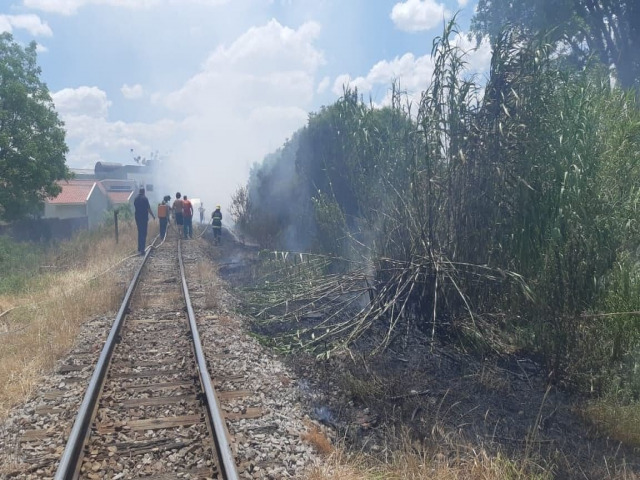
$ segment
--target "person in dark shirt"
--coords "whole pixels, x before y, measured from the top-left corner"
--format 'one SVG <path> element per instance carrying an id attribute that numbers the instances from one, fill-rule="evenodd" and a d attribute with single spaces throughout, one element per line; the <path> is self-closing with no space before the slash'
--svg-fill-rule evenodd
<path id="1" fill-rule="evenodd" d="M 139 194 L 134 201 L 135 217 L 138 233 L 138 253 L 143 256 L 145 252 L 148 222 L 149 213 L 155 220 L 155 217 L 150 207 L 149 199 L 145 195 L 145 189 L 140 187 Z"/>

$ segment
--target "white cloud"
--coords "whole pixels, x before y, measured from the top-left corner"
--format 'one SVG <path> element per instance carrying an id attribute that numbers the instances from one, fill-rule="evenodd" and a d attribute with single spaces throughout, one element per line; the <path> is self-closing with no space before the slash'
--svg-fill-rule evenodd
<path id="1" fill-rule="evenodd" d="M 135 152 L 144 156 L 158 149 L 164 149 L 176 135 L 182 131 L 181 125 L 169 120 L 161 120 L 151 123 L 136 122 L 132 123 L 120 122 L 110 122 L 106 119 L 79 115 L 62 115 L 67 133 L 66 139 L 70 147 L 70 153 L 67 158 L 69 164 L 81 167 L 93 167 L 96 161 L 117 161 L 123 163 L 130 163 L 132 159 L 130 155 L 131 148 Z"/>
<path id="2" fill-rule="evenodd" d="M 62 116 L 84 116 L 92 118 L 106 118 L 111 103 L 107 98 L 106 92 L 96 87 L 83 86 L 78 88 L 67 88 L 51 94 L 57 110 Z"/>
<path id="3" fill-rule="evenodd" d="M 330 78 L 326 75 L 319 83 L 316 91 L 319 95 L 320 94 L 324 93 L 328 88 L 330 84 Z"/>
<path id="4" fill-rule="evenodd" d="M 123 96 L 128 99 L 138 99 L 142 97 L 145 93 L 142 85 L 138 84 L 131 86 L 124 84 L 120 90 Z"/>
<path id="5" fill-rule="evenodd" d="M 337 95 L 341 96 L 344 92 L 344 88 L 348 87 L 352 89 L 357 88 L 361 92 L 370 92 L 373 87 L 373 83 L 370 81 L 369 76 L 363 78 L 362 76 L 353 78 L 348 74 L 341 74 L 336 77 L 332 91 Z"/>
<path id="6" fill-rule="evenodd" d="M 184 142 L 175 148 L 173 171 L 167 176 L 180 179 L 193 192 L 209 192 L 202 196 L 205 203 L 226 202 L 235 189 L 246 182 L 250 166 L 281 146 L 292 133 L 305 124 L 316 90 L 316 73 L 325 61 L 323 53 L 314 45 L 320 33 L 320 25 L 315 22 L 307 22 L 294 29 L 272 20 L 263 25 L 250 28 L 230 44 L 217 47 L 202 64 L 201 70 L 185 82 L 182 87 L 164 96 L 153 95 L 154 101 L 185 116 L 184 129 L 188 133 Z"/>
<path id="7" fill-rule="evenodd" d="M 358 88 L 359 92 L 364 94 L 374 92 L 378 89 L 382 89 L 387 92 L 383 99 L 377 102 L 382 105 L 388 104 L 390 100 L 390 89 L 393 82 L 398 81 L 402 90 L 407 92 L 409 98 L 415 101 L 419 99 L 422 91 L 426 90 L 434 69 L 433 58 L 429 55 L 416 57 L 411 53 L 406 53 L 400 57 L 396 57 L 392 60 L 382 60 L 375 64 L 366 75 L 353 78 L 347 74 L 338 75 L 331 90 L 337 95 L 343 95 L 343 85 L 348 85 L 353 88 Z M 481 74 L 488 71 L 491 55 L 491 50 L 488 40 L 483 41 L 479 47 L 475 49 L 475 40 L 471 40 L 464 34 L 458 34 L 452 39 L 452 43 L 458 46 L 465 52 L 464 60 L 466 63 L 465 74 Z"/>
<path id="8" fill-rule="evenodd" d="M 76 13 L 81 8 L 88 5 L 101 5 L 113 7 L 124 7 L 134 9 L 147 9 L 161 6 L 167 0 L 23 0 L 23 4 L 27 7 L 38 10 L 65 15 L 71 15 Z M 169 0 L 168 4 L 183 5 L 187 3 L 191 3 L 212 6 L 219 6 L 227 3 L 231 0 Z"/>
<path id="9" fill-rule="evenodd" d="M 403 31 L 414 32 L 432 29 L 442 23 L 443 19 L 451 16 L 451 12 L 442 4 L 438 3 L 434 0 L 406 0 L 406 1 L 395 4 L 392 9 L 390 16 L 396 27 Z"/>
<path id="10" fill-rule="evenodd" d="M 14 28 L 27 30 L 31 35 L 38 36 L 52 36 L 53 33 L 50 27 L 38 16 L 34 14 L 25 14 L 23 15 L 0 15 L 0 32 L 12 32 Z"/>
<path id="11" fill-rule="evenodd" d="M 68 163 L 73 166 L 92 167 L 96 161 L 105 160 L 111 161 L 130 162 L 132 158 L 126 157 L 132 148 L 137 152 L 146 153 L 169 144 L 183 131 L 180 124 L 170 120 L 162 119 L 152 123 L 113 121 L 108 120 L 108 113 L 111 103 L 105 92 L 96 87 L 83 86 L 75 89 L 64 89 L 52 94 L 57 112 L 65 124 L 66 140 L 70 147 L 70 153 L 67 157 Z"/>
<path id="12" fill-rule="evenodd" d="M 390 88 L 393 81 L 398 80 L 404 90 L 418 93 L 426 87 L 427 80 L 430 78 L 433 71 L 433 61 L 430 55 L 421 56 L 416 58 L 412 53 L 407 53 L 400 57 L 397 57 L 390 61 L 384 60 L 380 61 L 373 66 L 365 77 L 360 77 L 352 78 L 347 75 L 342 75 L 337 78 L 334 84 L 333 91 L 336 95 L 342 95 L 343 91 L 343 85 L 348 85 L 351 87 L 356 87 L 362 93 L 370 92 L 377 86 L 385 88 Z"/>
<path id="13" fill-rule="evenodd" d="M 263 26 L 251 28 L 227 48 L 220 46 L 208 59 L 204 68 L 212 70 L 218 67 L 222 67 L 236 71 L 249 72 L 259 75 L 266 72 L 278 71 L 284 69 L 290 69 L 291 65 L 308 70 L 314 70 L 324 63 L 324 55 L 314 47 L 312 42 L 317 39 L 321 28 L 317 22 L 306 22 L 296 30 L 282 26 L 277 20 L 273 19 Z"/>
<path id="14" fill-rule="evenodd" d="M 492 52 L 490 43 L 488 37 L 485 37 L 476 49 L 476 42 L 475 38 L 469 38 L 467 34 L 458 34 L 455 39 L 455 44 L 460 48 L 467 53 L 463 59 L 467 63 L 466 68 L 467 72 L 476 73 L 487 73 L 490 65 Z"/>
<path id="15" fill-rule="evenodd" d="M 461 7 L 466 7 L 468 3 L 468 0 L 457 0 L 458 6 Z"/>
<path id="16" fill-rule="evenodd" d="M 163 101 L 168 107 L 190 114 L 208 112 L 210 108 L 230 108 L 236 111 L 246 112 L 263 105 L 296 106 L 310 102 L 314 93 L 314 74 L 324 62 L 324 55 L 312 45 L 319 32 L 320 26 L 314 22 L 305 23 L 296 30 L 280 25 L 275 19 L 263 26 L 251 28 L 228 47 L 220 46 L 209 57 L 204 64 L 201 71 L 188 80 L 181 89 L 171 93 Z"/>

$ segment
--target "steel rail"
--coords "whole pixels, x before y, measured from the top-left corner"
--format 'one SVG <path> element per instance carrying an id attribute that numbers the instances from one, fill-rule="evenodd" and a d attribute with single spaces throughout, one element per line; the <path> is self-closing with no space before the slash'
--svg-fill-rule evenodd
<path id="1" fill-rule="evenodd" d="M 217 397 L 210 378 L 197 327 L 195 315 L 191 303 L 187 285 L 181 247 L 183 242 L 179 239 L 178 244 L 178 254 L 182 285 L 184 297 L 187 309 L 199 374 L 203 388 L 205 392 L 209 417 L 214 434 L 220 460 L 221 472 L 225 480 L 238 480 L 237 468 L 230 448 L 226 440 L 227 439 L 225 422 L 220 409 Z"/>
<path id="2" fill-rule="evenodd" d="M 102 350 L 81 405 L 77 415 L 55 476 L 55 480 L 72 480 L 76 476 L 81 453 L 91 425 L 93 415 L 115 346 L 117 342 L 132 295 L 143 268 L 153 248 L 147 248 L 143 261 L 137 270 L 129 286 L 108 337 Z"/>

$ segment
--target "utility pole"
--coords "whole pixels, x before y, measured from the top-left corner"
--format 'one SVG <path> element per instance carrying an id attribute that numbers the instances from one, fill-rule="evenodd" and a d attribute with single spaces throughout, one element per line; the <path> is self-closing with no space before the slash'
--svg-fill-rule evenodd
<path id="1" fill-rule="evenodd" d="M 117 245 L 119 241 L 118 222 L 118 215 L 119 211 L 120 210 L 116 209 L 114 211 L 114 217 L 115 235 L 116 243 Z"/>

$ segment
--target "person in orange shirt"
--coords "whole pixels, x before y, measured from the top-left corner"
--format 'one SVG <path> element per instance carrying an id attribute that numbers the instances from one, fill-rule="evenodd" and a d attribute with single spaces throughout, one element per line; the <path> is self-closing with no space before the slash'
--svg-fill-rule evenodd
<path id="1" fill-rule="evenodd" d="M 169 205 L 168 207 L 167 202 L 164 198 L 158 206 L 157 211 L 157 216 L 159 220 L 160 236 L 163 240 L 165 236 L 167 229 L 169 210 Z"/>
<path id="2" fill-rule="evenodd" d="M 191 203 L 188 199 L 186 195 L 184 195 L 182 204 L 183 204 L 182 214 L 183 218 L 183 228 L 184 238 L 193 238 L 192 218 L 193 216 L 193 207 Z"/>

